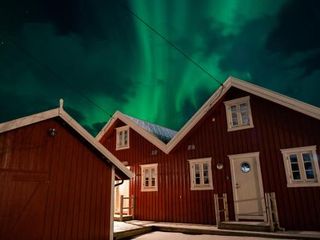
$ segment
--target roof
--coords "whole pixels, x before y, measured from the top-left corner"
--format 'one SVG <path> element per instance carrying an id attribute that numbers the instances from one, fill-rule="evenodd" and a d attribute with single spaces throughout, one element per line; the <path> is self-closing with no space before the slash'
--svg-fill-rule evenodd
<path id="1" fill-rule="evenodd" d="M 120 118 L 124 122 L 130 126 L 134 126 L 134 129 L 138 132 L 149 141 L 155 145 L 165 153 L 170 153 L 174 148 L 189 132 L 205 115 L 225 94 L 231 87 L 234 87 L 260 97 L 283 106 L 311 117 L 320 120 L 320 108 L 314 106 L 278 93 L 254 84 L 238 79 L 234 77 L 229 77 L 213 94 L 202 106 L 172 138 L 165 145 L 163 142 L 159 143 L 160 140 L 146 130 L 133 120 L 127 116 L 117 111 L 109 121 L 102 129 L 96 137 L 98 140 L 102 138 L 103 134 L 110 128 L 115 120 Z"/>
<path id="2" fill-rule="evenodd" d="M 19 128 L 33 124 L 42 121 L 57 117 L 59 117 L 63 120 L 73 129 L 78 133 L 92 146 L 106 158 L 109 162 L 115 166 L 116 171 L 120 171 L 120 174 L 125 176 L 125 178 L 131 178 L 132 174 L 120 161 L 92 136 L 76 121 L 66 112 L 64 111 L 63 106 L 63 100 L 60 100 L 60 107 L 50 110 L 28 116 L 6 122 L 0 124 L 0 133 L 2 133 Z"/>
<path id="3" fill-rule="evenodd" d="M 112 127 L 116 120 L 119 120 L 123 122 L 138 133 L 149 141 L 154 145 L 160 149 L 164 149 L 166 145 L 166 143 L 159 139 L 150 129 L 150 125 L 145 124 L 145 128 L 143 127 L 142 126 L 142 122 L 146 123 L 146 122 L 129 116 L 124 114 L 117 110 L 107 123 L 98 134 L 95 138 L 99 141 L 102 138 L 105 132 L 106 132 Z M 161 126 L 158 126 L 158 130 L 159 128 Z"/>
<path id="4" fill-rule="evenodd" d="M 123 114 L 123 115 L 127 117 L 137 124 L 139 126 L 152 134 L 165 143 L 169 142 L 175 135 L 178 132 L 171 129 L 145 121 Z"/>

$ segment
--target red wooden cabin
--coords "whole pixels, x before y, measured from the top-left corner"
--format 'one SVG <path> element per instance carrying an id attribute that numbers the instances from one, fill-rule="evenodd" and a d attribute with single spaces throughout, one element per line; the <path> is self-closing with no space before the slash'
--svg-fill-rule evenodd
<path id="1" fill-rule="evenodd" d="M 214 194 L 226 194 L 228 203 L 229 220 L 240 221 L 246 220 L 269 221 L 270 215 L 266 206 L 265 193 L 275 193 L 280 226 L 289 229 L 299 229 L 320 230 L 320 181 L 319 162 L 320 132 L 320 112 L 318 108 L 250 83 L 230 77 L 209 99 L 191 119 L 177 132 L 116 112 L 113 117 L 99 133 L 97 139 L 119 159 L 127 164 L 135 175 L 130 181 L 130 193 L 136 197 L 135 218 L 143 220 L 212 224 L 216 224 L 216 220 Z"/>
<path id="2" fill-rule="evenodd" d="M 0 239 L 113 239 L 113 196 L 115 175 L 122 179 L 127 179 L 131 177 L 131 173 L 107 150 L 63 110 L 61 103 L 60 108 L 55 109 L 0 124 Z"/>

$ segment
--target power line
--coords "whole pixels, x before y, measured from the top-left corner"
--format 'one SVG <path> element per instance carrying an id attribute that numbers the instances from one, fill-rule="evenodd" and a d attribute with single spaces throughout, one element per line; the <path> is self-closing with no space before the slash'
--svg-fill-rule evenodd
<path id="1" fill-rule="evenodd" d="M 46 71 L 50 73 L 53 77 L 57 79 L 62 80 L 61 82 L 67 85 L 73 91 L 85 99 L 90 103 L 100 110 L 106 114 L 113 119 L 112 114 L 111 114 L 92 100 L 87 96 L 80 91 L 81 90 L 76 90 L 66 79 L 54 71 L 52 68 L 45 64 L 37 58 L 27 50 L 23 47 L 18 44 L 11 38 L 7 32 L 6 35 L 6 39 L 8 39 L 10 43 L 16 47 L 16 48 L 22 52 L 27 56 L 30 58 Z"/>
<path id="2" fill-rule="evenodd" d="M 122 4 L 123 3 L 119 3 L 116 1 L 120 6 L 126 10 L 139 21 L 145 25 L 147 27 L 153 32 L 156 34 L 168 44 L 173 48 L 179 52 L 181 54 L 188 60 L 211 78 L 217 82 L 217 83 L 223 87 L 224 87 L 223 83 L 222 83 L 216 78 L 207 70 L 203 67 L 190 56 L 186 53 L 180 48 L 172 42 L 166 37 L 158 31 L 143 19 L 140 17 L 127 6 Z"/>

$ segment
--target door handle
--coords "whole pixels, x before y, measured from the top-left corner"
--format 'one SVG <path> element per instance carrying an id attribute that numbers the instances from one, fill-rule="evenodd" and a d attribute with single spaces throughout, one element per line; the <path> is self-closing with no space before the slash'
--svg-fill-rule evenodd
<path id="1" fill-rule="evenodd" d="M 240 186 L 237 182 L 235 185 L 236 189 L 240 188 Z"/>

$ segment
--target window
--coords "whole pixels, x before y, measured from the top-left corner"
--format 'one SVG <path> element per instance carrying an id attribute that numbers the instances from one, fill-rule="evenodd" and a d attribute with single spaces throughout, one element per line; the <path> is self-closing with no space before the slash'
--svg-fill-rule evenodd
<path id="1" fill-rule="evenodd" d="M 224 102 L 226 108 L 226 112 L 228 125 L 228 131 L 241 130 L 241 129 L 254 128 L 253 124 L 251 111 L 250 104 L 250 97 L 248 96 Z"/>
<path id="2" fill-rule="evenodd" d="M 116 150 L 126 149 L 129 148 L 129 126 L 124 126 L 116 129 Z"/>
<path id="3" fill-rule="evenodd" d="M 211 158 L 205 158 L 201 159 L 196 159 L 188 160 L 190 165 L 190 172 L 191 186 L 191 190 L 208 190 L 213 189 L 212 178 L 211 162 Z"/>
<path id="4" fill-rule="evenodd" d="M 158 191 L 157 169 L 158 165 L 159 164 L 144 164 L 146 165 L 141 165 L 142 178 L 141 187 L 141 191 Z"/>
<path id="5" fill-rule="evenodd" d="M 316 146 L 309 146 L 307 147 L 296 148 L 286 149 L 282 149 L 281 151 L 283 155 L 284 164 L 286 172 L 287 182 L 287 187 L 301 187 L 316 186 L 320 186 L 320 178 L 318 161 L 316 151 Z"/>

